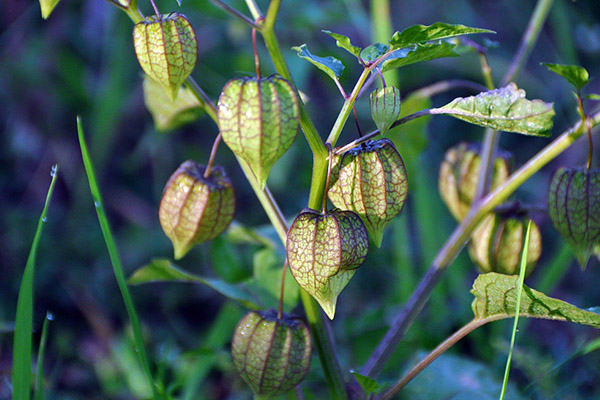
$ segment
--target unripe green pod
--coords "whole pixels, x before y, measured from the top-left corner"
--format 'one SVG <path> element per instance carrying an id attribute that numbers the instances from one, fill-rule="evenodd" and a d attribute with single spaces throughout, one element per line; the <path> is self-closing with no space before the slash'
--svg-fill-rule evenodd
<path id="1" fill-rule="evenodd" d="M 330 319 L 334 318 L 337 299 L 339 294 L 349 281 L 356 269 L 364 263 L 368 252 L 368 235 L 362 220 L 354 213 L 350 211 L 333 210 L 324 214 L 310 209 L 305 209 L 296 218 L 289 229 L 286 243 L 287 257 L 291 272 L 298 284 L 316 299 Z"/>
<path id="2" fill-rule="evenodd" d="M 385 225 L 401 211 L 406 199 L 408 187 L 406 170 L 403 161 L 392 142 L 386 138 L 375 141 L 369 141 L 352 149 L 337 157 L 331 173 L 331 181 L 328 196 L 332 203 L 340 209 L 353 211 L 361 218 L 376 246 L 380 247 Z"/>
<path id="3" fill-rule="evenodd" d="M 257 179 L 260 187 L 264 188 L 270 171 L 274 164 L 287 150 L 292 144 L 296 137 L 299 123 L 299 106 L 296 92 L 289 82 L 278 75 L 274 75 L 264 79 L 250 78 L 231 79 L 222 90 L 218 103 L 218 117 L 219 127 L 224 141 L 233 152 L 248 163 Z"/>
<path id="4" fill-rule="evenodd" d="M 572 247 L 583 270 L 595 248 L 600 247 L 600 170 L 561 168 L 554 173 L 550 184 L 548 198 L 548 205 L 550 217 L 556 229 Z"/>
<path id="5" fill-rule="evenodd" d="M 213 239 L 221 234 L 228 226 L 233 218 L 235 210 L 235 197 L 233 188 L 228 178 L 221 167 L 213 167 L 208 178 L 203 177 L 207 167 L 199 165 L 189 160 L 183 163 L 171 176 L 165 187 L 159 209 L 159 219 L 163 230 L 174 246 L 174 259 L 181 259 L 194 245 Z"/>
<path id="6" fill-rule="evenodd" d="M 473 232 L 469 249 L 469 254 L 482 273 L 495 272 L 510 275 L 519 275 L 521 258 L 528 221 L 520 218 L 506 217 L 490 213 Z M 529 277 L 534 270 L 541 254 L 542 246 L 540 230 L 532 220 L 525 276 Z"/>
<path id="7" fill-rule="evenodd" d="M 379 130 L 382 135 L 386 133 L 394 122 L 397 120 L 400 113 L 401 105 L 401 101 L 400 90 L 392 86 L 389 86 L 373 91 L 370 96 L 371 115 Z"/>
<path id="8" fill-rule="evenodd" d="M 134 47 L 139 63 L 146 74 L 159 83 L 167 92 L 172 100 L 174 100 L 181 86 L 194 69 L 198 54 L 196 37 L 192 27 L 186 17 L 178 13 L 171 13 L 160 17 L 150 16 L 135 25 L 133 32 Z"/>
<path id="9" fill-rule="evenodd" d="M 445 158 L 440 167 L 439 180 L 439 191 L 443 200 L 456 220 L 461 221 L 467 214 L 475 197 L 479 180 L 481 165 L 481 158 L 479 154 L 479 146 L 474 144 L 464 142 L 446 151 Z M 505 182 L 510 174 L 511 164 L 511 155 L 507 152 L 499 151 L 495 161 L 491 184 L 491 190 Z"/>
<path id="10" fill-rule="evenodd" d="M 310 331 L 302 319 L 292 315 L 285 315 L 280 319 L 274 310 L 263 312 L 253 310 L 244 316 L 237 326 L 233 337 L 231 353 L 234 365 L 243 379 L 258 396 L 267 397 L 284 394 L 299 384 L 304 378 L 308 371 L 310 365 L 312 349 Z"/>

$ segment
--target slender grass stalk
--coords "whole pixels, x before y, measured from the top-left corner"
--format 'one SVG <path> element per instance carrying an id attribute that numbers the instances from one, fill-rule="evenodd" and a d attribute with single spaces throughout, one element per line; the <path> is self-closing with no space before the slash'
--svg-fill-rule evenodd
<path id="1" fill-rule="evenodd" d="M 43 326 L 40 341 L 38 353 L 37 366 L 36 382 L 34 396 L 34 400 L 43 400 L 44 396 L 43 377 L 43 367 L 45 351 L 47 342 L 49 322 L 54 318 L 51 313 L 47 311 Z"/>
<path id="2" fill-rule="evenodd" d="M 13 362 L 12 377 L 13 399 L 28 400 L 31 398 L 31 383 L 32 373 L 31 368 L 32 346 L 33 313 L 34 291 L 35 263 L 40 240 L 45 223 L 47 219 L 47 214 L 50 202 L 54 189 L 58 173 L 58 168 L 55 164 L 52 168 L 51 174 L 52 178 L 47 194 L 43 210 L 39 219 L 37 227 L 26 264 L 19 292 L 15 320 L 15 327 L 13 341 Z"/>
<path id="3" fill-rule="evenodd" d="M 510 348 L 507 360 L 506 365 L 502 388 L 500 396 L 500 400 L 504 400 L 508 383 L 510 368 L 514 347 L 518 325 L 520 311 L 521 299 L 527 263 L 529 245 L 530 239 L 531 221 L 530 219 L 527 229 L 522 253 L 518 285 L 517 294 L 517 298 L 514 321 L 512 330 Z"/>
<path id="4" fill-rule="evenodd" d="M 150 386 L 154 399 L 158 400 L 162 398 L 154 382 L 150 367 L 139 320 L 132 298 L 127 285 L 120 258 L 110 227 L 104 208 L 100 190 L 97 182 L 92 161 L 85 140 L 83 126 L 80 118 L 78 116 L 77 123 L 78 135 L 83 161 L 89 184 L 91 193 L 94 203 L 113 269 L 114 274 L 126 308 L 133 330 L 135 350 L 138 356 L 148 384 Z"/>

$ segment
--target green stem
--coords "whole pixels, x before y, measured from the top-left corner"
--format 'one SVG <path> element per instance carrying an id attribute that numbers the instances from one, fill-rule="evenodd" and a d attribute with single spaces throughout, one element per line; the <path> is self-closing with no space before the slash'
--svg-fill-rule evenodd
<path id="1" fill-rule="evenodd" d="M 579 122 L 548 145 L 510 176 L 508 180 L 479 201 L 475 202 L 469 213 L 448 239 L 432 263 L 430 268 L 413 293 L 401 312 L 397 315 L 390 328 L 365 365 L 361 370 L 361 374 L 373 377 L 379 373 L 408 329 L 429 298 L 433 289 L 439 281 L 444 272 L 468 240 L 471 234 L 485 216 L 504 201 L 521 185 L 531 176 L 565 150 L 586 132 L 586 120 L 593 127 L 600 124 L 600 110 L 583 121 Z"/>
<path id="2" fill-rule="evenodd" d="M 85 169 L 87 174 L 91 193 L 93 198 L 99 222 L 105 241 L 113 268 L 114 274 L 126 308 L 132 327 L 134 338 L 135 349 L 138 356 L 147 381 L 152 391 L 154 399 L 161 399 L 152 375 L 138 316 L 130 293 L 127 285 L 120 258 L 118 252 L 103 205 L 101 194 L 99 189 L 91 159 L 85 140 L 81 119 L 78 116 L 77 123 L 78 135 Z"/>
<path id="3" fill-rule="evenodd" d="M 210 0 L 213 4 L 219 8 L 249 25 L 253 28 L 258 28 L 255 22 L 239 11 L 220 0 Z"/>

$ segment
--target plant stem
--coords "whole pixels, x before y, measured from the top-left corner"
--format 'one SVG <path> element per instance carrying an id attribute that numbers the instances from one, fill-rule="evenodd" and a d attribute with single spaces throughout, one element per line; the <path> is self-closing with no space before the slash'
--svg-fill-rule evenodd
<path id="1" fill-rule="evenodd" d="M 162 20 L 162 17 L 156 5 L 154 0 L 150 0 L 150 2 L 154 10 L 157 17 L 157 20 L 160 21 Z"/>
<path id="2" fill-rule="evenodd" d="M 222 138 L 222 136 L 220 132 L 215 139 L 213 144 L 209 158 L 206 169 L 205 168 L 204 178 L 207 179 L 210 175 L 214 161 L 218 147 L 219 144 Z"/>
<path id="3" fill-rule="evenodd" d="M 392 22 L 392 18 L 390 10 L 390 0 L 371 0 L 370 3 L 371 25 L 373 42 L 387 43 L 391 39 L 393 31 Z M 386 72 L 388 82 L 391 86 L 398 87 L 399 79 L 399 75 L 397 70 L 393 70 Z M 382 78 L 384 88 L 386 85 L 381 72 L 379 72 Z"/>
<path id="4" fill-rule="evenodd" d="M 542 27 L 552 6 L 553 0 L 538 0 L 536 6 L 527 26 L 519 47 L 502 81 L 501 86 L 504 86 L 515 79 L 528 57 L 539 36 Z"/>
<path id="5" fill-rule="evenodd" d="M 257 20 L 263 16 L 263 14 L 254 0 L 245 0 L 248 8 L 254 19 Z"/>
<path id="6" fill-rule="evenodd" d="M 247 24 L 253 28 L 258 28 L 257 24 L 251 19 L 236 9 L 228 5 L 220 0 L 210 0 L 214 5 L 220 8 L 231 15 L 239 19 Z"/>
<path id="7" fill-rule="evenodd" d="M 442 354 L 474 330 L 489 322 L 489 320 L 483 319 L 474 319 L 450 336 L 433 350 L 406 373 L 402 377 L 398 382 L 379 396 L 376 397 L 376 400 L 382 400 L 389 399 L 397 393 L 422 371 L 434 361 Z"/>
<path id="8" fill-rule="evenodd" d="M 600 111 L 597 111 L 585 121 L 581 121 L 558 137 L 509 177 L 507 181 L 480 200 L 475 202 L 469 213 L 448 239 L 432 263 L 430 268 L 399 314 L 397 315 L 390 328 L 365 365 L 361 370 L 361 374 L 373 377 L 379 373 L 390 356 L 428 299 L 445 270 L 451 263 L 468 240 L 472 232 L 486 215 L 503 202 L 521 185 L 531 176 L 566 149 L 576 140 L 584 134 L 587 120 L 592 128 L 600 123 Z"/>

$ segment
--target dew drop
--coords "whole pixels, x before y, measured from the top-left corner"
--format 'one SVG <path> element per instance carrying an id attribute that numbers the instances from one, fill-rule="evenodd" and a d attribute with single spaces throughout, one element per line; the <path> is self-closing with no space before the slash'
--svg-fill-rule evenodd
<path id="1" fill-rule="evenodd" d="M 43 216 L 45 217 L 42 217 L 42 222 L 46 222 L 47 221 L 47 217 Z"/>
<path id="2" fill-rule="evenodd" d="M 98 208 L 102 205 L 100 203 L 99 201 L 95 201 L 94 204 L 95 207 Z"/>
<path id="3" fill-rule="evenodd" d="M 49 321 L 53 321 L 54 319 L 54 314 L 52 312 L 48 312 L 46 317 Z"/>
<path id="4" fill-rule="evenodd" d="M 56 164 L 52 166 L 50 174 L 51 177 L 55 177 L 57 173 L 58 166 Z"/>

